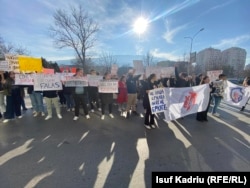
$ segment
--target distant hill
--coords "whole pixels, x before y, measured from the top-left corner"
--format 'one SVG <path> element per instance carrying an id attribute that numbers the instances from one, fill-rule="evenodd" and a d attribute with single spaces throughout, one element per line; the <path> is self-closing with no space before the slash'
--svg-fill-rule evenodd
<path id="1" fill-rule="evenodd" d="M 112 56 L 117 60 L 117 64 L 121 66 L 126 65 L 133 66 L 133 60 L 143 60 L 143 56 L 141 55 L 116 55 Z M 76 59 L 71 59 L 69 60 L 59 60 L 55 61 L 60 65 L 58 66 L 63 65 L 71 65 L 75 60 Z M 100 58 L 91 58 L 94 63 L 99 64 L 101 60 Z M 154 60 L 158 62 L 159 61 L 162 59 L 158 59 L 154 58 Z"/>

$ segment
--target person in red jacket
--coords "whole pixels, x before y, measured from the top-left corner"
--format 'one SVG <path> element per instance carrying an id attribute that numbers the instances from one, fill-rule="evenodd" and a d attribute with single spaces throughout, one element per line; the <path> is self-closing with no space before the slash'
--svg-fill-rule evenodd
<path id="1" fill-rule="evenodd" d="M 126 106 L 125 106 L 127 102 L 128 94 L 126 83 L 126 78 L 123 74 L 123 77 L 122 75 L 118 82 L 118 94 L 117 99 L 118 107 L 118 111 L 124 111 L 126 108 Z"/>

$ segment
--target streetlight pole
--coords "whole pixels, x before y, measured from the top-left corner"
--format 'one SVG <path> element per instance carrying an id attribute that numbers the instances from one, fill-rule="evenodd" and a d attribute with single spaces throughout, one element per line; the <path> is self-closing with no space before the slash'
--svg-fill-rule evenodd
<path id="1" fill-rule="evenodd" d="M 191 57 L 193 42 L 194 38 L 202 31 L 205 29 L 203 28 L 202 28 L 191 37 L 189 36 L 183 38 L 187 38 L 191 40 L 190 51 L 190 55 L 189 62 L 187 68 L 187 73 L 189 76 L 189 67 L 191 64 Z"/>

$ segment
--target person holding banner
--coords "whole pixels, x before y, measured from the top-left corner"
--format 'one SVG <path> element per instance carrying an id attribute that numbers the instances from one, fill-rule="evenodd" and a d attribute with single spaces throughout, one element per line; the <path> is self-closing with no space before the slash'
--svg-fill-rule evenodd
<path id="1" fill-rule="evenodd" d="M 46 120 L 48 120 L 52 118 L 52 110 L 53 104 L 56 110 L 57 116 L 60 119 L 62 119 L 61 113 L 61 109 L 59 104 L 58 95 L 58 91 L 54 90 L 47 90 L 49 91 L 44 91 L 43 93 L 45 100 L 47 108 L 48 115 L 47 116 L 45 119 Z"/>
<path id="2" fill-rule="evenodd" d="M 198 121 L 202 121 L 200 122 L 207 121 L 208 121 L 207 116 L 208 111 L 210 107 L 211 98 L 212 86 L 210 83 L 210 80 L 208 76 L 203 76 L 201 79 L 200 85 L 205 84 L 209 84 L 210 88 L 209 100 L 206 110 L 201 112 L 197 112 L 196 119 Z"/>
<path id="3" fill-rule="evenodd" d="M 155 116 L 156 115 L 152 114 L 149 98 L 148 94 L 150 89 L 151 90 L 157 88 L 157 84 L 156 83 L 157 79 L 156 74 L 151 74 L 148 78 L 144 86 L 145 87 L 144 90 L 145 92 L 143 96 L 143 105 L 146 111 L 144 120 L 144 124 L 145 128 L 149 129 L 154 128 L 156 128 L 154 120 Z"/>
<path id="4" fill-rule="evenodd" d="M 73 96 L 75 103 L 75 115 L 73 119 L 75 121 L 79 119 L 80 107 L 81 103 L 82 104 L 84 113 L 87 120 L 88 119 L 90 118 L 87 105 L 87 98 L 86 100 L 87 91 L 85 91 L 85 87 L 83 86 L 74 86 L 76 87 L 72 87 Z M 78 68 L 76 70 L 76 74 L 73 76 L 76 78 L 82 78 L 84 73 L 83 70 L 84 69 Z"/>
<path id="5" fill-rule="evenodd" d="M 127 113 L 127 117 L 125 118 L 129 118 L 130 114 L 130 110 L 132 110 L 132 114 L 133 114 L 137 116 L 140 114 L 136 111 L 137 99 L 137 83 L 141 75 L 134 76 L 135 70 L 136 69 L 131 69 L 128 74 L 128 76 L 126 82 L 128 94 L 127 107 L 126 109 Z"/>
<path id="6" fill-rule="evenodd" d="M 249 87 L 250 85 L 250 77 L 246 77 L 243 82 L 243 86 L 245 87 Z M 244 111 L 246 104 L 248 104 L 249 98 L 247 102 L 244 106 L 243 105 L 240 111 Z"/>
<path id="7" fill-rule="evenodd" d="M 120 112 L 125 110 L 125 106 L 127 102 L 127 96 L 128 98 L 127 89 L 126 82 L 126 78 L 123 74 L 119 80 L 118 85 L 118 94 L 117 99 L 118 107 L 118 111 L 120 111 Z"/>
<path id="8" fill-rule="evenodd" d="M 224 94 L 224 82 L 226 79 L 226 75 L 224 74 L 220 74 L 218 80 L 217 80 L 213 82 L 212 83 L 213 91 L 212 95 L 213 97 L 214 105 L 212 109 L 212 114 L 213 116 L 220 117 L 220 115 L 221 114 L 217 113 L 217 109 L 220 104 Z"/>
<path id="9" fill-rule="evenodd" d="M 10 119 L 14 119 L 16 115 L 19 119 L 22 118 L 21 111 L 21 91 L 19 86 L 15 85 L 15 74 L 12 70 L 8 75 L 7 78 L 4 82 L 3 89 L 6 90 L 6 105 L 5 120 L 2 122 L 7 123 Z"/>
<path id="10" fill-rule="evenodd" d="M 114 118 L 113 113 L 112 115 L 113 99 L 113 93 L 98 93 L 100 94 L 101 104 L 102 115 L 101 116 L 101 120 L 104 120 L 105 116 L 105 111 L 106 105 L 108 105 L 109 113 L 110 118 Z M 104 75 L 103 79 L 106 80 L 111 80 L 111 74 L 106 72 Z"/>

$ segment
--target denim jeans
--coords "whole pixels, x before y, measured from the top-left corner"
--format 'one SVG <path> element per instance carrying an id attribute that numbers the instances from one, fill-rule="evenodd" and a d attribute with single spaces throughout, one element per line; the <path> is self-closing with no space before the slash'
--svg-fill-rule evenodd
<path id="1" fill-rule="evenodd" d="M 214 101 L 214 105 L 212 109 L 212 114 L 217 113 L 217 109 L 221 102 L 222 98 L 221 96 L 213 96 Z"/>
<path id="2" fill-rule="evenodd" d="M 64 94 L 64 96 L 66 100 L 67 109 L 71 109 L 75 107 L 75 104 L 74 99 L 72 94 Z"/>
<path id="3" fill-rule="evenodd" d="M 45 112 L 44 107 L 43 98 L 42 93 L 33 91 L 32 94 L 29 94 L 30 97 L 33 110 L 37 112 Z"/>

